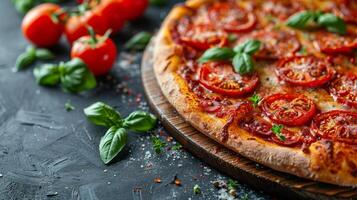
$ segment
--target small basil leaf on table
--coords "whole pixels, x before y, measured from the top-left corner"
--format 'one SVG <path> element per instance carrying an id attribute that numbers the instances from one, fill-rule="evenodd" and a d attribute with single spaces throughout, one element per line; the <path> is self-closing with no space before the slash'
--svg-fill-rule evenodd
<path id="1" fill-rule="evenodd" d="M 55 55 L 50 51 L 46 49 L 42 48 L 38 48 L 37 50 L 36 48 L 35 55 L 36 53 L 36 58 L 40 59 L 41 60 L 47 60 L 54 59 Z"/>
<path id="2" fill-rule="evenodd" d="M 124 46 L 126 49 L 133 50 L 141 50 L 145 49 L 145 48 L 150 41 L 152 36 L 152 34 L 147 32 L 140 32 L 131 38 Z"/>
<path id="3" fill-rule="evenodd" d="M 43 85 L 49 86 L 53 86 L 58 84 L 60 80 L 60 75 L 58 70 L 58 66 L 57 66 L 53 64 L 45 64 L 43 65 L 35 68 L 33 72 L 33 73 L 38 84 Z"/>
<path id="4" fill-rule="evenodd" d="M 120 113 L 110 106 L 105 104 L 101 102 L 97 102 L 88 107 L 84 109 L 84 112 L 88 119 L 93 123 L 97 125 L 109 127 L 116 126 L 121 127 L 122 125 L 122 119 Z"/>
<path id="5" fill-rule="evenodd" d="M 204 63 L 210 61 L 217 61 L 226 60 L 230 59 L 234 57 L 235 53 L 231 48 L 225 48 L 227 47 L 222 48 L 218 47 L 214 47 L 205 51 L 203 55 L 200 57 L 199 62 Z"/>
<path id="6" fill-rule="evenodd" d="M 123 127 L 133 131 L 140 132 L 145 132 L 150 130 L 154 128 L 156 124 L 157 120 L 157 118 L 153 115 L 149 113 L 142 111 L 134 111 L 134 112 L 130 114 L 127 118 L 125 118 L 123 123 Z"/>
<path id="7" fill-rule="evenodd" d="M 234 48 L 234 52 L 239 53 L 245 53 L 251 55 L 258 51 L 259 50 L 261 46 L 261 42 L 258 40 L 248 40 L 242 44 L 237 46 Z"/>
<path id="8" fill-rule="evenodd" d="M 106 164 L 107 164 L 117 156 L 119 152 L 123 149 L 127 142 L 127 134 L 126 129 L 113 126 L 113 127 L 109 128 L 105 135 L 101 138 L 99 146 L 100 156 L 102 161 Z"/>
<path id="9" fill-rule="evenodd" d="M 250 55 L 249 55 L 245 53 L 238 53 L 234 56 L 233 61 L 233 65 L 235 72 L 236 72 L 243 75 L 245 74 L 249 74 L 250 73 L 254 70 L 253 65 L 253 61 Z"/>
<path id="10" fill-rule="evenodd" d="M 16 61 L 15 68 L 17 70 L 21 70 L 26 68 L 30 65 L 34 63 L 36 60 L 36 49 L 34 47 L 30 46 L 28 48 L 27 46 L 26 52 L 23 53 L 19 55 Z"/>
<path id="11" fill-rule="evenodd" d="M 70 61 L 66 63 L 63 63 L 59 65 L 59 69 L 61 76 L 61 86 L 65 91 L 72 92 L 80 92 L 92 89 L 96 87 L 96 80 L 94 76 L 87 68 L 86 64 L 78 58 L 75 58 Z"/>
<path id="12" fill-rule="evenodd" d="M 318 17 L 317 22 L 320 25 L 326 27 L 329 32 L 332 32 L 340 34 L 345 34 L 346 32 L 346 25 L 344 21 L 340 18 L 335 15 L 330 13 L 325 13 L 327 14 L 322 14 L 322 15 Z"/>
<path id="13" fill-rule="evenodd" d="M 24 14 L 28 12 L 33 6 L 35 6 L 36 1 L 34 0 L 12 0 L 13 5 L 14 5 L 16 10 L 22 14 Z"/>

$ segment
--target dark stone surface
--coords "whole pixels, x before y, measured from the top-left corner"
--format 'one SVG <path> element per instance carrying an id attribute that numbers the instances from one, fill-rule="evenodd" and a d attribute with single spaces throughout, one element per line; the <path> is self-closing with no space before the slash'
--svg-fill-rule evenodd
<path id="1" fill-rule="evenodd" d="M 0 144 L 0 199 L 82 199 L 87 200 L 106 199 L 110 200 L 117 199 L 217 199 L 224 190 L 215 189 L 211 182 L 217 180 L 228 180 L 229 178 L 210 168 L 184 150 L 174 151 L 169 149 L 176 141 L 169 142 L 165 152 L 159 155 L 154 152 L 149 138 L 151 134 L 159 134 L 164 141 L 168 137 L 160 125 L 151 133 L 144 134 L 130 133 L 129 143 L 124 150 L 112 164 L 107 166 L 101 162 L 97 148 L 101 137 L 106 131 L 87 122 L 82 112 L 83 108 L 97 101 L 102 101 L 114 106 L 125 116 L 132 111 L 139 109 L 148 110 L 145 100 L 142 96 L 143 90 L 140 78 L 140 67 L 141 53 L 130 53 L 122 51 L 120 47 L 133 33 L 142 30 L 155 31 L 171 6 L 160 8 L 150 8 L 144 18 L 130 24 L 122 33 L 114 38 L 121 51 L 117 63 L 110 76 L 100 78 L 100 86 L 90 93 L 75 95 L 64 93 L 58 88 L 47 88 L 38 86 L 35 82 L 31 69 L 15 73 L 12 71 L 16 57 L 23 51 L 28 44 L 22 37 L 20 29 L 21 18 L 12 7 L 9 1 L 1 1 L 0 8 Z M 270 197 L 243 184 L 239 184 L 238 190 L 239 198 L 247 195 L 248 199 L 270 199 Z M 68 47 L 63 40 L 62 45 L 53 49 L 57 55 L 56 63 L 61 60 L 68 60 Z M 65 102 L 71 102 L 75 107 L 75 111 L 67 112 L 64 107 Z M 195 184 L 201 185 L 202 195 L 195 195 L 192 190 Z M 171 184 L 175 173 L 182 182 L 181 187 Z M 155 177 L 161 177 L 162 183 L 154 183 Z"/>

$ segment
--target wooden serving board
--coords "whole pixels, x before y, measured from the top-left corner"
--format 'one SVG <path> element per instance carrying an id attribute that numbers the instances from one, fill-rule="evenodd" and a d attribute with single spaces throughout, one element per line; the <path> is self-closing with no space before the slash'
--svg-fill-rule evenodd
<path id="1" fill-rule="evenodd" d="M 180 116 L 163 95 L 155 77 L 153 69 L 152 54 L 153 44 L 150 44 L 145 51 L 142 60 L 142 79 L 147 98 L 150 106 L 156 113 L 165 128 L 169 131 L 171 135 L 183 145 L 185 149 L 189 150 L 193 154 L 216 169 L 227 174 L 232 177 L 238 180 L 265 191 L 275 196 L 276 195 L 285 199 L 316 199 L 320 200 L 325 199 L 333 200 L 338 199 L 357 199 L 357 190 L 349 187 L 342 187 L 313 181 L 301 178 L 274 170 L 260 165 L 228 149 L 202 134 L 195 129 Z"/>

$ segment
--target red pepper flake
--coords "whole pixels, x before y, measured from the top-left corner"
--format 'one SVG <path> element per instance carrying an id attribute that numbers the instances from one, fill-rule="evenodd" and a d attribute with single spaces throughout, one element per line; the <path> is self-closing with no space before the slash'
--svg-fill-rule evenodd
<path id="1" fill-rule="evenodd" d="M 174 177 L 174 179 L 171 183 L 171 184 L 175 184 L 177 186 L 181 186 L 182 184 L 181 185 L 181 180 L 179 179 L 178 178 L 176 174 Z"/>
<path id="2" fill-rule="evenodd" d="M 154 182 L 157 183 L 161 183 L 163 181 L 158 177 L 154 179 Z"/>

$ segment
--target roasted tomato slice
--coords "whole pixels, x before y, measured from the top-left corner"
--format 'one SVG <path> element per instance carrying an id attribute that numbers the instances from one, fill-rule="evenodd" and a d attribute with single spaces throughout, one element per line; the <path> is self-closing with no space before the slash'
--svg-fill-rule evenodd
<path id="1" fill-rule="evenodd" d="M 243 121 L 240 123 L 240 127 L 241 127 L 249 132 L 257 135 L 258 136 L 267 137 L 272 135 L 273 134 L 271 128 L 272 128 L 272 124 L 269 122 L 260 117 L 256 117 L 248 120 Z"/>
<path id="2" fill-rule="evenodd" d="M 208 8 L 208 14 L 212 24 L 216 24 L 221 27 L 228 32 L 234 32 L 236 33 L 245 32 L 249 31 L 253 29 L 255 25 L 257 20 L 255 15 L 254 13 L 243 8 L 234 3 L 226 2 L 217 2 Z"/>
<path id="3" fill-rule="evenodd" d="M 325 53 L 329 54 L 340 53 L 349 53 L 353 51 L 353 49 L 357 49 L 357 36 L 355 35 L 351 35 L 351 34 L 343 36 L 332 33 L 322 32 L 318 32 L 320 33 L 316 33 L 316 41 L 314 42 L 314 46 L 322 52 Z"/>
<path id="4" fill-rule="evenodd" d="M 176 31 L 179 42 L 192 47 L 199 50 L 205 50 L 213 46 L 223 46 L 227 43 L 228 39 L 228 35 L 224 31 L 218 30 L 213 25 L 205 24 L 193 24 L 191 20 L 187 18 L 183 18 L 176 26 Z"/>
<path id="5" fill-rule="evenodd" d="M 355 74 L 346 74 L 348 75 L 344 75 L 340 76 L 332 82 L 331 83 L 329 87 L 330 94 L 334 97 L 340 102 L 355 108 L 357 108 L 357 75 Z"/>
<path id="6" fill-rule="evenodd" d="M 303 95 L 295 94 L 274 94 L 263 99 L 261 105 L 263 110 L 268 117 L 275 122 L 279 124 L 282 124 L 290 126 L 298 126 L 303 125 L 309 121 L 315 115 L 316 111 L 316 107 L 313 101 Z"/>
<path id="7" fill-rule="evenodd" d="M 338 110 L 335 110 L 327 112 L 318 115 L 314 117 L 313 122 L 311 126 L 311 129 L 314 134 L 318 135 L 323 138 L 332 139 L 336 141 L 344 142 L 348 143 L 357 144 L 357 113 L 353 112 Z"/>
<path id="8" fill-rule="evenodd" d="M 355 0 L 335 0 L 332 10 L 335 14 L 339 16 L 347 22 L 357 24 L 357 1 Z"/>
<path id="9" fill-rule="evenodd" d="M 304 9 L 304 8 L 301 3 L 297 2 L 299 1 L 283 0 L 267 0 L 262 3 L 262 11 L 266 14 L 279 18 L 280 20 L 284 20 L 286 19 L 295 13 Z"/>
<path id="10" fill-rule="evenodd" d="M 286 82 L 295 85 L 307 87 L 317 87 L 323 85 L 329 81 L 335 75 L 335 70 L 330 66 L 329 62 L 319 58 L 311 56 L 296 56 L 294 57 L 286 58 L 279 61 L 276 70 L 279 77 Z"/>
<path id="11" fill-rule="evenodd" d="M 263 30 L 261 31 L 255 32 L 248 36 L 243 38 L 238 42 L 243 42 L 248 39 L 256 39 L 262 42 L 262 46 L 260 50 L 256 53 L 254 55 L 255 58 L 264 59 L 277 59 L 294 55 L 295 52 L 299 50 L 300 46 L 300 43 L 297 38 L 295 34 L 286 31 L 268 30 Z"/>
<path id="12" fill-rule="evenodd" d="M 284 137 L 286 139 L 282 140 L 279 138 L 274 134 L 273 134 L 271 138 L 275 143 L 286 146 L 294 146 L 302 143 L 302 138 L 300 133 L 297 133 L 293 131 L 288 130 L 284 128 L 283 128 L 281 133 Z"/>
<path id="13" fill-rule="evenodd" d="M 258 84 L 259 79 L 257 74 L 245 75 L 241 75 L 233 71 L 233 67 L 231 64 L 220 62 L 210 62 L 203 64 L 200 70 L 200 75 L 199 80 L 202 85 L 206 88 L 216 93 L 223 95 L 235 97 L 236 96 L 241 96 L 248 93 L 253 91 Z"/>

